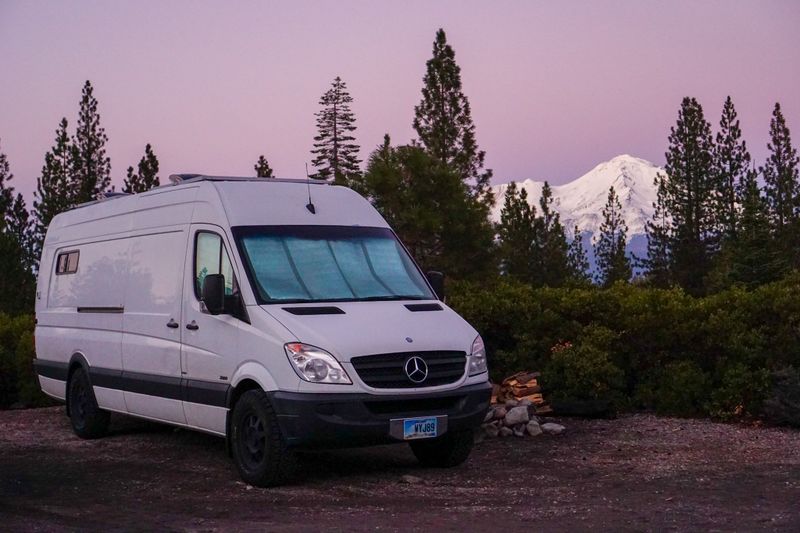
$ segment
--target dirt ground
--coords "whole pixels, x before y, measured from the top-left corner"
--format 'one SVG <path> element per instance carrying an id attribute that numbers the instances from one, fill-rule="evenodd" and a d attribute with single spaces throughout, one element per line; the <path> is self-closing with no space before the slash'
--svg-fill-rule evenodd
<path id="1" fill-rule="evenodd" d="M 410 451 L 404 445 L 306 454 L 296 483 L 276 489 L 259 489 L 242 484 L 226 454 L 222 439 L 122 417 L 113 418 L 111 436 L 97 441 L 83 441 L 74 436 L 61 408 L 0 412 L 0 528 L 7 531 L 83 529 L 126 530 L 345 530 L 511 531 L 521 529 L 568 531 L 585 530 L 800 530 L 800 432 L 639 415 L 610 420 L 561 420 L 568 427 L 564 435 L 486 440 L 478 444 L 467 464 L 451 470 L 428 470 L 418 467 Z"/>

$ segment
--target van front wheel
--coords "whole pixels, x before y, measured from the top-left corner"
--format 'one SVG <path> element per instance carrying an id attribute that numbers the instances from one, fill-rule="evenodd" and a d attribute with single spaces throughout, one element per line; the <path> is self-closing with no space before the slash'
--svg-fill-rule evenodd
<path id="1" fill-rule="evenodd" d="M 232 454 L 237 468 L 243 480 L 254 486 L 265 487 L 280 485 L 288 480 L 293 472 L 295 461 L 294 454 L 287 448 L 280 431 L 274 411 L 265 393 L 259 390 L 252 390 L 244 393 L 234 407 L 230 429 Z"/>
<path id="2" fill-rule="evenodd" d="M 68 396 L 70 420 L 74 431 L 79 437 L 86 439 L 95 439 L 103 436 L 107 433 L 110 417 L 109 413 L 99 408 L 88 376 L 84 369 L 79 368 L 70 376 Z"/>
<path id="3" fill-rule="evenodd" d="M 472 431 L 460 431 L 462 432 L 447 433 L 441 437 L 414 441 L 410 442 L 411 449 L 421 465 L 428 467 L 448 468 L 457 466 L 466 461 L 470 454 L 474 443 L 474 436 Z"/>

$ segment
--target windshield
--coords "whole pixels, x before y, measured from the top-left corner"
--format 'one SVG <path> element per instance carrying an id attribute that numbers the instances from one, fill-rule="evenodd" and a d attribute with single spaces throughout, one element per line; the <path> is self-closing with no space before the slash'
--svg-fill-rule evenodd
<path id="1" fill-rule="evenodd" d="M 340 226 L 250 226 L 232 228 L 248 272 L 248 276 L 261 303 L 422 299 L 435 299 L 420 272 L 390 229 L 384 228 Z"/>

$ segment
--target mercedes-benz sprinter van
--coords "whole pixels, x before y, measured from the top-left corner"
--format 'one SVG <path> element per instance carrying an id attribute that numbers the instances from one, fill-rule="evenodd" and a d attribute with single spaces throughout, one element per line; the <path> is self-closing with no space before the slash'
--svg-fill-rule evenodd
<path id="1" fill-rule="evenodd" d="M 291 473 L 294 449 L 406 442 L 423 465 L 455 466 L 468 458 L 475 428 L 483 421 L 490 399 L 485 350 L 479 334 L 441 300 L 441 275 L 424 276 L 390 227 L 369 202 L 348 188 L 304 181 L 178 175 L 167 185 L 141 194 L 113 196 L 55 216 L 48 229 L 41 259 L 36 296 L 36 367 L 43 392 L 64 401 L 75 432 L 82 438 L 100 438 L 107 430 L 110 411 L 212 433 L 227 439 L 228 448 L 244 481 L 259 486 L 277 485 Z"/>

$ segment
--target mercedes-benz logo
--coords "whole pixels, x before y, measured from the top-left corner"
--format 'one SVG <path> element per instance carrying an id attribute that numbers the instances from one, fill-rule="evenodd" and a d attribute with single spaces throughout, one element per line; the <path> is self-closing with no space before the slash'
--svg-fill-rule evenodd
<path id="1" fill-rule="evenodd" d="M 420 356 L 412 356 L 405 362 L 404 369 L 406 374 L 411 381 L 418 384 L 424 382 L 428 375 L 428 367 L 425 361 Z"/>

